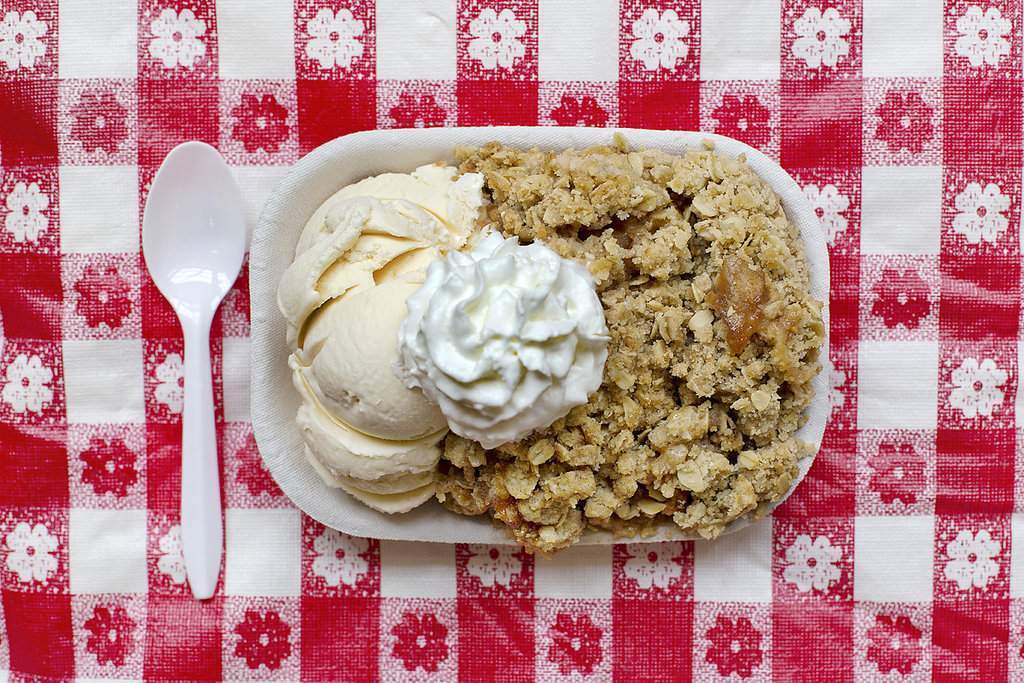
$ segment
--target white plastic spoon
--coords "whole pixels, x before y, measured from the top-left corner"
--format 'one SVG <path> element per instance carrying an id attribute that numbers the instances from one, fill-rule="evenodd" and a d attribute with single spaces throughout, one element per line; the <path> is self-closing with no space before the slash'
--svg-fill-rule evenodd
<path id="1" fill-rule="evenodd" d="M 182 437 L 181 522 L 183 553 L 190 588 L 196 600 L 212 597 L 217 583 L 222 553 L 223 535 L 209 344 L 210 327 L 216 309 L 238 276 L 245 251 L 247 237 L 242 196 L 230 170 L 218 152 L 203 142 L 186 142 L 171 151 L 161 165 L 153 181 L 145 206 L 142 234 L 144 259 L 154 283 L 176 312 L 184 332 L 184 400 Z"/>

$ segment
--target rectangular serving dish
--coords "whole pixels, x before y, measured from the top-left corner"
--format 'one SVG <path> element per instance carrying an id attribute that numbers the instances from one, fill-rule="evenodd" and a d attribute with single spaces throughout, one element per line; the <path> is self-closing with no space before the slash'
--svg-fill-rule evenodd
<path id="1" fill-rule="evenodd" d="M 339 188 L 366 177 L 384 172 L 408 172 L 422 164 L 451 159 L 456 145 L 480 145 L 496 140 L 508 145 L 551 149 L 580 148 L 611 142 L 614 130 L 585 128 L 536 127 L 450 128 L 370 131 L 343 136 L 320 146 L 301 159 L 272 193 L 255 230 L 250 256 L 251 332 L 251 417 L 256 441 L 265 464 L 281 488 L 298 507 L 323 524 L 355 536 L 416 541 L 507 544 L 511 538 L 486 517 L 465 517 L 448 511 L 434 501 L 403 515 L 390 516 L 366 507 L 342 491 L 325 485 L 303 456 L 303 441 L 294 419 L 300 402 L 290 379 L 284 320 L 276 305 L 276 291 L 281 275 L 294 258 L 294 248 L 303 227 L 316 208 Z M 799 186 L 776 162 L 742 142 L 709 133 L 618 129 L 634 148 L 658 148 L 677 155 L 711 140 L 719 153 L 732 156 L 745 154 L 752 168 L 780 195 L 788 217 L 800 229 L 810 266 L 812 295 L 825 303 L 823 318 L 828 331 L 829 267 L 826 241 L 818 220 Z M 797 436 L 819 448 L 830 409 L 828 394 L 829 345 L 827 335 L 821 352 L 824 368 L 814 382 L 815 398 L 807 412 L 808 420 Z M 695 538 L 667 522 L 653 540 Z M 581 542 L 587 544 L 608 544 L 616 541 L 608 532 L 588 531 Z M 801 460 L 800 473 L 789 493 L 803 480 L 814 456 Z M 744 517 L 725 530 L 727 534 L 752 523 Z"/>

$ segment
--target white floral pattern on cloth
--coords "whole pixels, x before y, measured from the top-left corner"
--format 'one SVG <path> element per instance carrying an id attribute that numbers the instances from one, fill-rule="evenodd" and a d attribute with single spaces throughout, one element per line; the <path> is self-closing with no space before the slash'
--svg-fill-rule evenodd
<path id="1" fill-rule="evenodd" d="M 46 34 L 48 29 L 46 22 L 40 21 L 34 11 L 29 10 L 23 13 L 11 10 L 6 12 L 0 22 L 0 62 L 4 63 L 7 71 L 15 71 L 20 68 L 33 69 L 37 60 L 44 56 L 47 46 L 40 38 Z"/>
<path id="2" fill-rule="evenodd" d="M 183 408 L 184 390 L 183 384 L 184 372 L 184 367 L 181 355 L 177 353 L 169 353 L 165 358 L 155 369 L 155 376 L 157 380 L 157 385 L 154 392 L 155 399 L 160 403 L 166 405 L 169 411 L 176 414 L 181 413 Z"/>
<path id="3" fill-rule="evenodd" d="M 58 539 L 50 534 L 45 524 L 39 523 L 32 526 L 25 522 L 20 522 L 6 536 L 5 541 L 9 551 L 6 561 L 6 568 L 17 575 L 19 581 L 23 583 L 39 582 L 45 585 L 48 581 L 51 574 L 57 570 L 58 561 L 54 554 L 60 545 Z"/>
<path id="4" fill-rule="evenodd" d="M 1003 403 L 1005 396 L 1000 387 L 1008 381 L 1008 373 L 997 366 L 994 360 L 986 358 L 979 363 L 976 358 L 966 357 L 960 366 L 952 371 L 951 380 L 955 388 L 951 392 L 949 398 L 950 405 L 961 412 L 967 418 L 974 418 L 978 416 L 991 416 L 994 409 Z"/>
<path id="5" fill-rule="evenodd" d="M 623 571 L 626 576 L 636 583 L 639 588 L 648 590 L 653 587 L 667 589 L 671 583 L 682 575 L 682 566 L 675 561 L 682 553 L 682 545 L 678 542 L 665 542 L 661 543 L 633 543 L 625 545 L 629 557 L 623 565 Z"/>
<path id="6" fill-rule="evenodd" d="M 48 230 L 49 218 L 44 213 L 49 206 L 49 199 L 36 182 L 26 183 L 18 182 L 8 194 L 5 202 L 7 211 L 4 221 L 5 230 L 12 235 L 16 242 L 37 242 L 40 236 Z"/>
<path id="7" fill-rule="evenodd" d="M 314 541 L 313 546 L 316 556 L 312 563 L 312 570 L 315 575 L 322 577 L 328 586 L 337 587 L 342 583 L 353 587 L 369 569 L 369 564 L 361 555 L 369 550 L 369 540 L 362 538 L 353 537 L 326 527 Z"/>
<path id="8" fill-rule="evenodd" d="M 527 24 L 517 19 L 513 11 L 509 9 L 504 9 L 498 14 L 491 8 L 485 8 L 469 25 L 469 31 L 473 38 L 468 45 L 468 55 L 479 61 L 485 70 L 494 70 L 498 68 L 512 69 L 516 60 L 525 56 L 525 47 L 519 39 L 527 32 Z"/>
<path id="9" fill-rule="evenodd" d="M 330 9 L 322 8 L 307 22 L 306 30 L 311 39 L 305 44 L 305 53 L 308 58 L 317 62 L 322 70 L 329 70 L 335 67 L 349 68 L 354 60 L 362 56 L 365 48 L 359 38 L 365 32 L 365 25 L 363 21 L 356 19 L 350 10 L 346 8 L 339 9 L 336 13 Z"/>
<path id="10" fill-rule="evenodd" d="M 169 577 L 174 584 L 183 584 L 186 579 L 186 570 L 183 555 L 181 529 L 180 525 L 174 525 L 158 540 L 159 556 L 157 563 L 158 570 L 163 574 Z"/>
<path id="11" fill-rule="evenodd" d="M 16 356 L 6 369 L 6 380 L 1 395 L 3 401 L 11 406 L 15 413 L 33 412 L 38 414 L 42 412 L 44 407 L 53 400 L 53 390 L 49 385 L 53 378 L 53 371 L 44 365 L 40 357 L 23 353 Z"/>
<path id="12" fill-rule="evenodd" d="M 689 49 L 684 39 L 690 32 L 690 21 L 681 20 L 676 12 L 670 9 L 660 14 L 657 9 L 647 8 L 640 17 L 632 23 L 632 32 L 634 39 L 630 47 L 630 56 L 635 60 L 642 62 L 645 69 L 653 72 L 661 68 L 671 70 L 675 68 L 677 61 L 686 59 Z"/>
<path id="13" fill-rule="evenodd" d="M 206 54 L 206 45 L 200 38 L 206 34 L 207 27 L 206 22 L 197 18 L 191 9 L 184 9 L 178 12 L 171 8 L 165 8 L 151 24 L 150 29 L 154 38 L 149 42 L 148 49 L 151 57 L 161 62 L 166 69 L 173 69 L 180 66 L 192 69 L 196 61 Z"/>
<path id="14" fill-rule="evenodd" d="M 978 5 L 972 5 L 956 20 L 956 30 L 959 35 L 955 41 L 954 48 L 957 54 L 966 59 L 972 67 L 978 68 L 986 64 L 997 68 L 1002 58 L 1010 54 L 1010 41 L 1007 37 L 1012 27 L 1012 22 L 1002 16 L 1001 11 L 996 7 L 990 6 L 983 11 Z"/>
<path id="15" fill-rule="evenodd" d="M 497 585 L 509 587 L 514 579 L 522 571 L 522 561 L 516 554 L 519 549 L 515 546 L 493 546 L 478 544 L 472 544 L 467 547 L 470 554 L 466 567 L 467 573 L 478 578 L 483 586 L 490 587 Z"/>
<path id="16" fill-rule="evenodd" d="M 788 582 L 794 584 L 800 592 L 807 592 L 813 589 L 826 593 L 833 583 L 840 579 L 841 570 L 836 564 L 842 558 L 842 548 L 832 545 L 827 537 L 820 535 L 813 540 L 806 534 L 800 534 L 786 550 L 785 555 L 786 566 L 783 572 L 783 578 Z"/>
<path id="17" fill-rule="evenodd" d="M 954 231 L 962 235 L 969 244 L 978 244 L 983 240 L 990 243 L 995 243 L 1001 234 L 1005 232 L 1009 225 L 1009 220 L 1003 213 L 1010 208 L 1011 198 L 1001 192 L 999 186 L 994 183 L 987 183 L 983 189 L 979 182 L 970 182 L 955 198 L 955 207 L 957 211 L 952 224 Z"/>
<path id="18" fill-rule="evenodd" d="M 829 246 L 834 246 L 837 239 L 848 228 L 848 220 L 844 214 L 850 207 L 850 201 L 849 197 L 841 193 L 834 184 L 826 184 L 820 187 L 815 184 L 809 184 L 803 188 L 804 195 L 811 204 L 819 220 Z"/>
<path id="19" fill-rule="evenodd" d="M 954 539 L 946 545 L 946 555 L 950 558 L 943 570 L 944 576 L 949 580 L 955 582 L 960 590 L 967 591 L 973 586 L 984 590 L 990 581 L 999 574 L 999 566 L 994 559 L 1001 552 L 1001 544 L 990 536 L 990 531 L 982 529 L 975 534 L 968 530 L 961 530 Z"/>
<path id="20" fill-rule="evenodd" d="M 792 52 L 795 57 L 804 61 L 809 69 L 818 69 L 823 66 L 836 67 L 841 59 L 848 55 L 850 47 L 849 42 L 843 38 L 849 34 L 851 26 L 850 21 L 842 16 L 836 8 L 830 7 L 824 10 L 812 6 L 807 8 L 801 17 L 794 22 L 793 30 L 799 36 L 792 45 Z"/>

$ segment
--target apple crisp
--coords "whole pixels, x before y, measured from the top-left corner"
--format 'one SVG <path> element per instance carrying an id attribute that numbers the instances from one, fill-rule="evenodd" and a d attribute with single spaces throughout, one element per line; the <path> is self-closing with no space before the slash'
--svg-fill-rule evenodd
<path id="1" fill-rule="evenodd" d="M 524 243 L 541 240 L 562 256 L 587 264 L 603 305 L 611 337 L 602 386 L 590 399 L 545 430 L 489 451 L 453 434 L 447 437 L 438 477 L 438 499 L 452 511 L 472 515 L 489 514 L 529 550 L 550 551 L 575 543 L 588 526 L 624 536 L 650 536 L 659 522 L 669 520 L 685 531 L 714 539 L 733 521 L 745 515 L 758 516 L 787 492 L 809 447 L 794 437 L 812 397 L 811 382 L 819 370 L 818 351 L 824 337 L 820 303 L 809 296 L 809 270 L 797 230 L 787 219 L 777 194 L 740 159 L 726 158 L 707 148 L 677 156 L 656 150 L 630 151 L 620 139 L 615 146 L 557 152 L 513 149 L 497 143 L 456 151 L 461 172 L 482 172 L 489 201 L 483 222 Z"/>

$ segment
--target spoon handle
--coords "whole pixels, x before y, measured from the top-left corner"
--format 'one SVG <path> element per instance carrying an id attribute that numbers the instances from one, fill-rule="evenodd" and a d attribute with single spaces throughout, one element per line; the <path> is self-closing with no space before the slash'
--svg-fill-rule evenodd
<path id="1" fill-rule="evenodd" d="M 209 342 L 210 319 L 188 320 L 182 316 L 185 349 L 184 370 L 185 375 L 182 444 L 181 515 L 183 552 L 189 584 L 195 599 L 207 599 L 214 594 L 220 569 L 223 539 L 216 430 L 215 426 Z"/>

